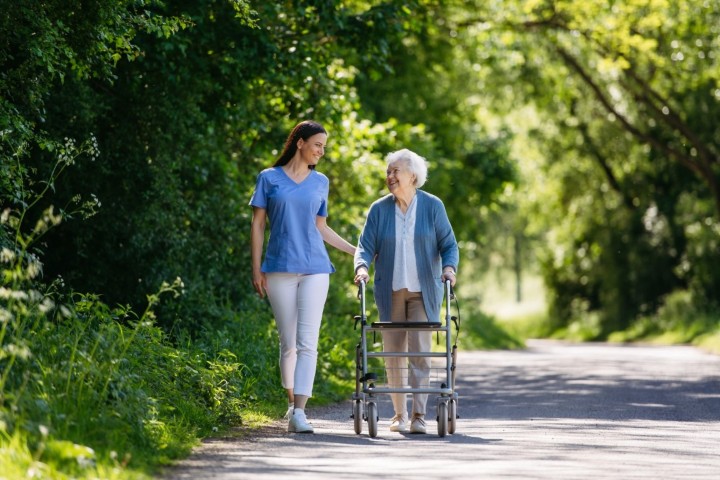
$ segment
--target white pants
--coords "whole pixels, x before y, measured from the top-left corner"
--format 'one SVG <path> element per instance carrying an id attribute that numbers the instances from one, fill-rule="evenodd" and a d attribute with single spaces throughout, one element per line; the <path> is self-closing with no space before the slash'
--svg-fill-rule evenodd
<path id="1" fill-rule="evenodd" d="M 329 287 L 329 274 L 317 274 L 309 275 L 289 273 L 267 273 L 267 292 L 275 318 L 280 340 L 280 369 L 282 386 L 287 389 L 293 389 L 295 395 L 312 396 L 312 391 L 317 361 L 317 348 L 322 315 Z"/>
<path id="2" fill-rule="evenodd" d="M 389 387 L 400 388 L 408 384 L 413 388 L 426 388 L 429 384 L 431 357 L 411 357 L 409 361 L 409 376 L 408 372 L 408 357 L 387 357 L 385 361 Z M 391 315 L 390 322 L 428 322 L 421 292 L 410 292 L 406 289 L 392 292 Z M 432 331 L 388 331 L 383 332 L 383 350 L 387 352 L 430 352 L 432 347 Z M 425 416 L 428 394 L 415 394 L 413 396 L 412 416 Z M 406 394 L 402 393 L 390 393 L 394 409 L 396 414 L 407 415 Z"/>

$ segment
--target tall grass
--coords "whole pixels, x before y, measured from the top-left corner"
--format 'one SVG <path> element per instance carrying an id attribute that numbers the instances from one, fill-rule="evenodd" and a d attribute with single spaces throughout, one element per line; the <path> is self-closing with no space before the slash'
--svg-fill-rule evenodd
<path id="1" fill-rule="evenodd" d="M 211 331 L 197 341 L 183 340 L 181 334 L 172 341 L 155 323 L 154 309 L 164 298 L 182 295 L 183 281 L 164 282 L 156 292 L 147 296 L 147 309 L 136 314 L 130 306 L 108 306 L 97 295 L 68 292 L 60 278 L 48 283 L 42 279 L 42 262 L 36 245 L 46 232 L 74 214 L 91 215 L 100 202 L 77 202 L 77 209 L 46 207 L 30 228 L 26 226 L 44 194 L 51 190 L 61 173 L 81 154 L 95 155 L 94 140 L 77 146 L 71 140 L 62 145 L 43 146 L 58 155 L 57 163 L 37 194 L 23 187 L 26 171 L 19 162 L 23 152 L 16 152 L 17 209 L 7 208 L 0 214 L 0 447 L 0 477 L 9 479 L 40 478 L 148 478 L 160 466 L 187 454 L 202 436 L 241 423 L 243 410 L 257 399 L 258 388 L 264 387 L 238 358 L 238 352 L 243 354 L 244 334 L 258 337 L 258 345 L 269 345 L 267 321 L 244 322 L 244 331 L 226 335 Z M 258 351 L 258 359 L 269 357 L 266 351 Z"/>
<path id="2" fill-rule="evenodd" d="M 163 295 L 180 295 L 182 282 L 164 283 L 157 293 L 148 296 L 148 309 L 138 316 L 128 307 L 111 308 L 92 295 L 60 294 L 53 285 L 45 288 L 31 282 L 34 268 L 23 250 L 15 253 L 6 248 L 3 252 L 3 285 L 1 290 L 3 322 L 0 328 L 0 452 L 0 470 L 8 478 L 141 478 L 158 466 L 186 454 L 199 438 L 218 428 L 239 423 L 245 402 L 245 368 L 230 350 L 201 350 L 191 344 L 182 349 L 173 346 L 153 321 L 153 308 Z"/>

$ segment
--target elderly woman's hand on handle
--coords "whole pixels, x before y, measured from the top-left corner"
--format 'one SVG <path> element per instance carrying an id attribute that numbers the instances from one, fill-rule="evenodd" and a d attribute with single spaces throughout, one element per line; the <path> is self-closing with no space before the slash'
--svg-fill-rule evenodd
<path id="1" fill-rule="evenodd" d="M 368 283 L 369 279 L 369 275 L 368 270 L 364 267 L 358 267 L 354 280 L 355 285 L 356 284 L 360 284 L 361 281 L 365 281 L 366 285 Z"/>
<path id="2" fill-rule="evenodd" d="M 443 283 L 447 280 L 449 280 L 451 284 L 452 287 L 454 287 L 456 282 L 456 274 L 454 270 L 450 267 L 446 267 L 443 271 L 441 279 L 442 279 Z"/>

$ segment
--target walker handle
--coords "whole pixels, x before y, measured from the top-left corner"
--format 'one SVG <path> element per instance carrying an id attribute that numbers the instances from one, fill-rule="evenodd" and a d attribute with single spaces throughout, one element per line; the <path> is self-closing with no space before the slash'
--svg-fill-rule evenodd
<path id="1" fill-rule="evenodd" d="M 448 300 L 453 299 L 454 299 L 454 289 L 449 279 L 446 279 L 445 282 L 446 287 L 446 291 L 448 295 Z"/>
<path id="2" fill-rule="evenodd" d="M 367 322 L 366 309 L 365 293 L 366 289 L 366 280 L 361 280 L 359 284 L 358 291 L 358 298 L 360 301 L 360 315 L 357 315 L 354 317 L 355 321 L 355 329 L 357 329 L 358 322 L 360 322 L 361 326 L 365 326 Z"/>

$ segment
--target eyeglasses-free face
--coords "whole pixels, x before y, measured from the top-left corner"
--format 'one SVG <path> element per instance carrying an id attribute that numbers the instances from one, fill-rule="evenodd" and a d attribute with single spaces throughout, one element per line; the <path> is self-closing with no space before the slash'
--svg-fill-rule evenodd
<path id="1" fill-rule="evenodd" d="M 410 170 L 406 161 L 398 160 L 388 165 L 386 172 L 386 184 L 391 193 L 396 195 L 412 191 L 415 187 L 415 175 Z"/>
<path id="2" fill-rule="evenodd" d="M 306 140 L 301 139 L 298 143 L 298 151 L 305 162 L 309 165 L 316 165 L 325 153 L 325 150 L 327 142 L 327 134 L 323 133 L 319 133 L 310 137 Z"/>

